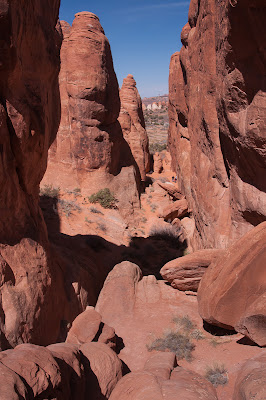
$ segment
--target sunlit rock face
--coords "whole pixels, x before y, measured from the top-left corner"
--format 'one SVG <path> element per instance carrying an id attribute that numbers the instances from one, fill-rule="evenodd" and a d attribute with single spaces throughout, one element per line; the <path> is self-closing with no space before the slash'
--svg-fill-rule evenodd
<path id="1" fill-rule="evenodd" d="M 135 163 L 128 145 L 123 136 L 121 127 L 118 121 L 120 109 L 119 89 L 117 80 L 114 70 L 110 46 L 97 16 L 89 12 L 81 12 L 76 14 L 72 27 L 62 20 L 63 42 L 61 52 L 60 88 L 62 115 L 58 135 L 49 152 L 48 167 L 42 185 L 49 184 L 60 186 L 62 191 L 79 187 L 85 197 L 103 188 L 108 187 L 115 193 L 119 201 L 120 208 L 125 214 L 134 207 L 139 207 L 137 184 L 138 179 L 136 175 Z M 130 185 L 125 194 L 125 185 L 128 186 L 128 181 Z"/>
<path id="2" fill-rule="evenodd" d="M 172 56 L 170 67 L 169 90 L 169 114 L 170 120 L 169 145 L 173 160 L 173 166 L 177 173 L 179 184 L 185 194 L 194 215 L 196 226 L 196 233 L 194 237 L 194 248 L 209 247 L 223 248 L 266 219 L 266 208 L 265 152 L 266 92 L 265 74 L 266 70 L 266 33 L 264 27 L 266 12 L 265 4 L 262 0 L 227 1 L 191 0 L 188 22 L 181 32 L 182 50 Z"/>
<path id="3" fill-rule="evenodd" d="M 0 202 L 0 348 L 4 349 L 25 342 L 47 344 L 57 339 L 61 317 L 61 310 L 58 306 L 63 292 L 60 274 L 52 265 L 49 248 L 46 228 L 39 206 L 39 185 L 46 168 L 48 149 L 56 135 L 60 120 L 60 103 L 58 83 L 58 76 L 60 64 L 59 54 L 61 43 L 61 35 L 59 25 L 56 29 L 60 0 L 50 0 L 46 2 L 39 0 L 30 0 L 26 2 L 3 0 L 0 4 L 0 34 L 1 38 L 0 53 L 0 149 L 1 156 L 0 167 L 1 195 Z"/>
<path id="4" fill-rule="evenodd" d="M 120 91 L 121 109 L 119 117 L 119 121 L 121 125 L 124 137 L 129 145 L 134 158 L 138 167 L 142 182 L 144 182 L 146 178 L 146 174 L 150 169 L 150 160 L 148 136 L 145 127 L 145 123 L 143 113 L 141 97 L 140 96 L 133 76 L 129 74 L 123 81 L 123 84 Z"/>

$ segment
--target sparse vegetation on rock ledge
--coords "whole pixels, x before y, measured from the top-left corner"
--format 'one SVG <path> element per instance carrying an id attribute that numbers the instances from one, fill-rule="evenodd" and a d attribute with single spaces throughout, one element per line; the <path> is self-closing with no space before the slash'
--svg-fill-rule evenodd
<path id="1" fill-rule="evenodd" d="M 227 370 L 224 365 L 215 364 L 212 366 L 207 366 L 205 376 L 207 380 L 208 380 L 216 387 L 220 385 L 224 385 L 228 382 L 227 371 Z"/>
<path id="2" fill-rule="evenodd" d="M 109 188 L 106 188 L 99 190 L 97 193 L 93 194 L 88 198 L 91 203 L 99 203 L 103 208 L 107 208 L 111 209 L 112 208 L 116 208 L 116 201 L 117 201 L 114 195 L 111 193 Z"/>

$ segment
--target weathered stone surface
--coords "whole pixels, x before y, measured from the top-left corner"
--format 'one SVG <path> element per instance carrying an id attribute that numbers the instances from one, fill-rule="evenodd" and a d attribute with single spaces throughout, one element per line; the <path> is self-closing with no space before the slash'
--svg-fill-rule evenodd
<path id="1" fill-rule="evenodd" d="M 187 290 L 196 291 L 198 290 L 198 287 L 202 277 L 211 263 L 224 254 L 224 250 L 218 249 L 206 249 L 202 250 L 199 250 L 191 254 L 189 254 L 171 261 L 164 265 L 160 272 L 160 273 L 164 279 L 171 283 L 171 286 L 177 289 L 185 291 Z"/>
<path id="2" fill-rule="evenodd" d="M 158 216 L 165 219 L 166 220 L 175 220 L 173 219 L 178 218 L 180 219 L 184 217 L 188 214 L 188 204 L 185 198 L 180 199 L 174 202 L 169 206 L 168 206 L 160 212 Z"/>
<path id="3" fill-rule="evenodd" d="M 1 383 L 0 388 L 0 398 L 4 400 L 8 399 L 9 400 L 23 400 L 27 398 L 28 398 L 29 393 L 21 377 L 9 368 L 4 365 L 5 364 L 0 363 L 0 379 Z"/>
<path id="4" fill-rule="evenodd" d="M 40 396 L 41 397 L 45 396 L 54 398 L 61 384 L 61 376 L 59 367 L 57 363 L 49 350 L 43 347 L 27 344 L 18 345 L 14 350 L 8 350 L 0 353 L 0 362 L 20 376 L 21 376 L 32 390 L 34 397 Z"/>
<path id="5" fill-rule="evenodd" d="M 209 266 L 202 279 L 198 291 L 199 312 L 203 319 L 211 323 L 216 325 L 235 329 L 244 334 L 257 343 L 262 346 L 266 346 L 266 338 L 265 334 L 266 318 L 265 296 L 266 288 L 266 273 L 265 269 L 266 249 L 265 245 L 266 239 L 266 221 L 256 227 L 245 235 L 232 246 L 226 250 L 224 256 L 220 257 Z"/>
<path id="6" fill-rule="evenodd" d="M 266 10 L 261 0 L 247 1 L 236 1 L 192 0 L 190 6 L 188 23 L 184 27 L 181 36 L 183 46 L 180 52 L 173 55 L 170 66 L 169 89 L 169 107 L 170 129 L 168 145 L 173 159 L 173 167 L 177 173 L 179 186 L 185 196 L 194 215 L 196 226 L 193 243 L 194 250 L 201 248 L 225 248 L 252 228 L 265 220 L 266 212 L 265 151 L 265 119 L 266 99 L 265 74 L 266 36 L 264 25 Z"/>
<path id="7" fill-rule="evenodd" d="M 114 351 L 109 348 L 106 344 L 93 342 L 83 344 L 80 348 L 80 350 L 89 362 L 84 362 L 86 381 L 86 392 L 87 396 L 96 399 L 109 398 L 118 381 L 122 378 L 122 363 Z"/>
<path id="8" fill-rule="evenodd" d="M 57 137 L 49 151 L 48 168 L 41 185 L 51 184 L 65 190 L 80 188 L 83 196 L 87 196 L 107 187 L 114 192 L 119 201 L 117 205 L 125 215 L 131 215 L 133 206 L 139 207 L 136 172 L 132 155 L 128 144 L 123 137 L 122 130 L 118 120 L 120 105 L 118 82 L 114 70 L 110 46 L 97 16 L 89 12 L 79 12 L 75 17 L 72 27 L 62 21 L 64 39 L 61 52 L 60 90 L 61 97 L 62 117 Z"/>
<path id="9" fill-rule="evenodd" d="M 136 86 L 136 82 L 134 79 L 133 75 L 129 74 L 123 81 L 123 84 L 120 90 L 120 94 L 121 108 L 119 117 L 119 121 L 122 128 L 123 135 L 130 148 L 139 170 L 142 182 L 146 180 L 146 174 L 150 169 L 150 164 L 149 143 L 147 133 L 145 127 L 145 123 L 142 108 L 142 102 Z"/>
<path id="10" fill-rule="evenodd" d="M 173 371 L 171 375 L 170 382 L 174 385 L 176 392 L 180 395 L 180 399 L 184 398 L 185 399 L 192 400 L 196 399 L 201 400 L 216 400 L 217 396 L 216 391 L 212 384 L 200 375 L 194 372 L 186 370 L 180 367 L 176 367 Z"/>
<path id="11" fill-rule="evenodd" d="M 174 200 L 179 200 L 183 198 L 183 196 L 182 194 L 174 184 L 170 182 L 162 182 L 158 181 L 158 185 L 166 191 L 173 199 Z"/>
<path id="12" fill-rule="evenodd" d="M 120 380 L 112 393 L 110 400 L 148 400 L 152 399 L 159 400 L 174 400 L 178 399 L 195 400 L 217 400 L 217 395 L 213 386 L 203 377 L 193 372 L 184 370 L 183 368 L 179 367 L 173 370 L 174 366 L 173 363 L 168 363 L 166 370 L 164 364 L 166 354 L 159 353 L 152 358 L 156 357 L 157 370 L 155 370 L 148 365 L 153 360 L 148 360 L 147 365 L 149 366 L 144 371 L 134 372 L 128 374 Z M 162 364 L 165 368 L 160 368 L 160 358 L 162 358 Z"/>
<path id="13" fill-rule="evenodd" d="M 174 289 L 161 280 L 157 281 L 154 275 L 142 277 L 140 268 L 135 264 L 128 262 L 124 262 L 115 266 L 108 276 L 103 287 L 96 305 L 96 309 L 102 316 L 103 322 L 113 327 L 118 337 L 122 339 L 124 346 L 118 355 L 132 371 L 142 370 L 150 356 L 147 346 L 163 334 L 163 332 L 171 326 L 173 320 L 173 316 L 177 313 L 188 314 L 197 326 L 202 323 L 197 311 L 197 303 L 195 298 L 188 297 L 185 293 Z"/>
<path id="14" fill-rule="evenodd" d="M 107 314 L 119 320 L 121 314 L 129 313 L 133 310 L 136 287 L 142 275 L 140 268 L 136 265 L 127 261 L 125 261 L 113 267 L 115 268 L 109 273 L 99 297 L 95 308 L 102 316 Z M 109 319 L 114 323 L 114 319 Z"/>
<path id="15" fill-rule="evenodd" d="M 58 365 L 60 370 L 61 378 L 61 392 L 62 400 L 67 399 L 80 400 L 85 398 L 85 380 L 84 367 L 82 363 L 82 353 L 78 350 L 78 346 L 66 343 L 58 343 L 48 346 L 47 348 L 52 354 Z"/>
<path id="16" fill-rule="evenodd" d="M 59 56 L 61 37 L 56 28 L 60 0 L 50 0 L 45 3 L 40 0 L 29 0 L 26 8 L 24 2 L 4 0 L 0 3 L 1 35 L 0 64 L 0 150 L 1 154 L 0 171 L 1 196 L 0 201 L 0 223 L 1 285 L 0 328 L 1 332 L 0 348 L 5 349 L 25 341 L 46 344 L 57 339 L 62 312 L 56 301 L 61 301 L 62 289 L 60 282 L 60 272 L 55 270 L 51 262 L 46 229 L 39 206 L 39 185 L 46 168 L 48 149 L 56 134 L 60 118 L 60 105 L 58 85 L 58 76 L 60 63 Z M 58 285 L 57 287 L 56 300 L 54 285 Z"/>
<path id="17" fill-rule="evenodd" d="M 69 343 L 81 345 L 81 344 L 93 341 L 97 334 L 99 330 L 102 318 L 101 318 L 100 314 L 95 311 L 94 308 L 90 307 L 82 313 L 78 315 L 76 319 L 73 321 L 71 329 L 69 330 L 66 342 Z"/>
<path id="18" fill-rule="evenodd" d="M 262 353 L 254 358 L 250 359 L 242 366 L 237 378 L 234 389 L 233 400 L 264 400 L 266 397 L 266 351 L 262 351 Z"/>

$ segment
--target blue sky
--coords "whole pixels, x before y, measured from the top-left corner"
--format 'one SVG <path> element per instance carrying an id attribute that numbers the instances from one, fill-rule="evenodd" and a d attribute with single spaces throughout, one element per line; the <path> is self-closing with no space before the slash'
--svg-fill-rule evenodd
<path id="1" fill-rule="evenodd" d="M 80 11 L 89 11 L 95 13 L 99 18 L 111 45 L 114 64 L 120 87 L 125 76 L 130 73 L 134 75 L 141 96 L 151 97 L 168 93 L 168 81 L 170 57 L 175 51 L 179 51 L 181 47 L 180 36 L 181 30 L 187 21 L 189 1 L 145 0 L 74 0 L 61 0 L 60 19 L 65 20 L 71 24 L 76 13 Z"/>

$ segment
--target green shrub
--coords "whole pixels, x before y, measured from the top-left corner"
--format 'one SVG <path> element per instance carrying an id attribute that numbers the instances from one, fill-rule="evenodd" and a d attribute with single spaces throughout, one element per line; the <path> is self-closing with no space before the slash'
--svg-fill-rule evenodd
<path id="1" fill-rule="evenodd" d="M 207 366 L 205 376 L 207 380 L 208 380 L 216 387 L 219 385 L 225 385 L 228 381 L 227 371 L 224 365 L 222 364 L 220 365 L 216 363 L 212 366 Z"/>
<path id="2" fill-rule="evenodd" d="M 195 348 L 195 344 L 192 342 L 188 336 L 184 334 L 179 332 L 175 332 L 171 331 L 171 332 L 165 334 L 163 338 L 159 338 L 157 339 L 149 345 L 147 347 L 149 351 L 155 350 L 162 351 L 166 351 L 168 350 L 176 354 L 177 360 L 185 359 L 188 361 L 192 361 L 192 352 Z"/>
<path id="3" fill-rule="evenodd" d="M 106 188 L 102 189 L 96 193 L 88 197 L 89 201 L 92 203 L 98 203 L 104 208 L 108 209 L 112 208 L 116 208 L 116 206 L 115 204 L 117 200 L 116 199 L 112 193 L 110 192 L 109 188 Z"/>
<path id="4" fill-rule="evenodd" d="M 58 198 L 60 192 L 60 188 L 58 187 L 54 187 L 51 185 L 44 185 L 44 187 L 40 188 L 40 196 L 43 196 L 53 198 Z"/>

